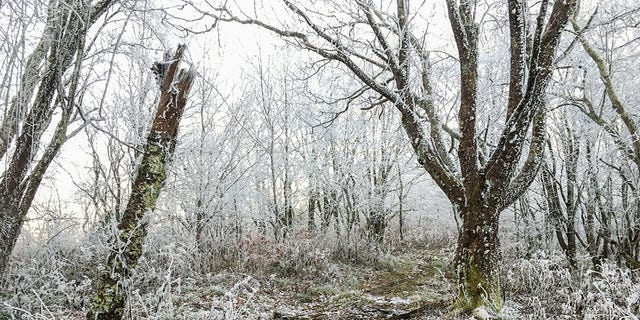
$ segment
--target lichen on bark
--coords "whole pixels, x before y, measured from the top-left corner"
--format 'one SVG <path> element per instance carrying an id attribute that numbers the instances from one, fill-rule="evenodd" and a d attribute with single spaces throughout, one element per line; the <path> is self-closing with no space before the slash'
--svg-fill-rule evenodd
<path id="1" fill-rule="evenodd" d="M 180 45 L 170 65 L 162 87 L 160 101 L 151 130 L 147 138 L 141 162 L 136 176 L 132 184 L 131 193 L 126 208 L 118 225 L 118 235 L 114 238 L 114 242 L 105 266 L 101 271 L 94 287 L 94 292 L 87 314 L 87 319 L 105 320 L 110 319 L 119 319 L 123 317 L 127 300 L 127 288 L 125 283 L 136 266 L 142 254 L 143 247 L 147 232 L 146 225 L 146 220 L 148 213 L 154 210 L 162 187 L 166 178 L 166 166 L 175 146 L 178 127 L 192 81 L 194 73 L 190 71 L 177 73 L 177 68 L 186 46 Z"/>
<path id="2" fill-rule="evenodd" d="M 463 223 L 458 239 L 458 246 L 454 263 L 458 278 L 458 292 L 453 308 L 458 312 L 471 312 L 479 308 L 484 308 L 493 313 L 498 313 L 502 308 L 502 295 L 499 270 L 501 261 L 500 252 L 500 245 L 498 235 L 498 221 L 499 215 L 496 211 L 485 208 L 461 208 Z"/>

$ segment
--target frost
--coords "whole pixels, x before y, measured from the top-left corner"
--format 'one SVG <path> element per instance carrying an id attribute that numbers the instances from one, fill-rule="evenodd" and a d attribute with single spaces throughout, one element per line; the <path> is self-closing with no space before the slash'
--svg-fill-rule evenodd
<path id="1" fill-rule="evenodd" d="M 0 150 L 4 170 L 19 162 L 15 177 L 6 169 L 0 222 L 25 221 L 25 225 L 3 225 L 22 232 L 14 250 L 2 248 L 9 268 L 0 297 L 0 318 L 81 318 L 98 268 L 105 273 L 137 265 L 116 276 L 122 288 L 110 284 L 104 291 L 127 295 L 129 318 L 180 319 L 356 318 L 447 317 L 452 297 L 474 301 L 464 312 L 474 311 L 479 319 L 492 317 L 490 305 L 505 296 L 517 318 L 638 318 L 640 293 L 632 267 L 637 263 L 638 164 L 632 152 L 636 148 L 637 69 L 635 1 L 614 1 L 595 15 L 589 28 L 553 34 L 557 22 L 540 19 L 544 33 L 542 48 L 564 53 L 562 57 L 532 51 L 530 38 L 539 4 L 516 18 L 522 30 L 523 53 L 509 50 L 508 5 L 478 5 L 467 18 L 465 5 L 475 1 L 448 1 L 455 33 L 431 29 L 425 35 L 420 14 L 399 34 L 397 13 L 373 1 L 310 1 L 304 6 L 286 0 L 280 11 L 246 7 L 241 0 L 219 10 L 205 10 L 190 2 L 184 9 L 204 14 L 194 22 L 170 5 L 147 14 L 136 4 L 113 12 L 110 28 L 91 28 L 87 2 L 49 2 L 56 6 L 0 6 L 4 75 L 0 89 L 2 122 Z M 152 150 L 163 155 L 141 165 L 145 129 L 151 121 L 148 110 L 158 104 L 149 63 L 175 26 L 197 44 L 189 56 L 200 69 L 177 143 Z M 536 179 L 527 193 L 525 183 L 535 179 L 535 169 L 518 176 L 531 140 L 530 119 L 504 119 L 511 84 L 531 83 L 532 87 L 518 108 L 546 104 L 548 128 L 538 131 L 550 138 L 543 157 L 526 158 L 547 161 L 552 190 L 545 190 Z M 477 41 L 479 84 L 468 96 L 478 113 L 466 115 L 478 129 L 473 141 L 462 141 L 460 117 L 460 56 Z M 38 160 L 47 151 L 54 124 L 69 107 L 71 125 L 63 133 L 79 133 L 51 164 L 48 174 Z M 261 48 L 268 33 L 290 44 L 258 55 L 238 49 L 246 31 Z M 135 219 L 123 219 L 135 180 L 149 180 Z M 452 270 L 452 261 L 460 262 L 469 251 L 494 268 L 490 270 Z M 474 172 L 461 172 L 460 147 L 474 143 L 478 150 Z M 139 263 L 118 256 L 115 265 L 103 265 L 110 253 L 130 244 Z M 492 283 L 488 295 L 477 294 L 475 280 L 507 274 L 505 283 Z M 194 31 L 194 23 L 220 26 L 220 46 L 210 46 L 212 33 Z M 577 164 L 569 163 L 563 147 L 575 138 Z M 167 57 L 153 67 L 160 82 L 172 60 Z M 500 242 L 489 237 L 498 231 L 498 221 L 480 220 L 500 213 Z M 172 81 L 165 95 L 175 98 L 181 86 Z M 134 173 L 145 165 L 161 179 Z M 43 185 L 39 193 L 23 194 L 35 181 Z M 374 13 L 381 35 L 368 22 L 366 12 Z M 400 54 L 407 55 L 407 69 L 395 67 Z M 168 120 L 172 100 L 157 118 Z M 39 123 L 22 121 L 33 114 L 46 120 Z M 86 29 L 92 42 L 80 46 Z M 118 235 L 116 227 L 121 223 L 130 230 Z M 405 47 L 403 34 L 417 37 Z M 494 168 L 486 168 L 488 159 L 499 160 Z M 81 17 L 79 27 L 65 17 Z M 568 18 L 558 10 L 547 17 Z M 561 70 L 546 76 L 556 62 Z M 555 2 L 556 9 L 576 1 Z M 474 16 L 479 8 L 489 20 Z M 585 21 L 585 13 L 577 12 L 577 21 Z M 19 146 L 31 133 L 34 141 Z M 613 88 L 625 95 L 616 100 Z M 518 70 L 509 70 L 512 57 Z M 438 6 L 433 17 L 444 16 Z M 108 246 L 120 240 L 119 248 Z"/>
<path id="2" fill-rule="evenodd" d="M 489 312 L 485 307 L 481 307 L 474 310 L 473 309 L 473 313 L 472 313 L 475 318 L 479 320 L 492 319 L 496 319 L 496 317 Z"/>

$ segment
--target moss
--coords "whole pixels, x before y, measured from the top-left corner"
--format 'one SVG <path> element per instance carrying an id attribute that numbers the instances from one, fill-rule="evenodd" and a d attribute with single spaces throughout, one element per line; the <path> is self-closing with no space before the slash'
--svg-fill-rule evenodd
<path id="1" fill-rule="evenodd" d="M 456 313 L 463 313 L 470 312 L 483 307 L 497 313 L 502 309 L 502 298 L 500 288 L 500 281 L 497 275 L 488 274 L 479 270 L 473 262 L 469 262 L 465 267 L 463 280 L 461 280 L 466 282 L 460 284 L 460 289 L 453 306 Z"/>
<path id="2" fill-rule="evenodd" d="M 121 318 L 124 313 L 125 301 L 124 292 L 118 286 L 117 281 L 113 280 L 107 272 L 103 270 L 100 281 L 96 290 L 96 294 L 92 297 L 87 315 L 87 319 L 114 319 L 114 317 Z"/>
<path id="3" fill-rule="evenodd" d="M 339 294 L 340 289 L 333 285 L 310 285 L 301 292 L 296 292 L 293 296 L 294 299 L 300 302 L 305 303 L 311 303 L 316 302 L 324 298 L 332 296 Z"/>
<path id="4" fill-rule="evenodd" d="M 332 297 L 330 301 L 330 307 L 342 307 L 351 305 L 356 304 L 360 304 L 367 303 L 371 302 L 371 297 L 359 291 L 350 290 L 338 294 Z"/>
<path id="5" fill-rule="evenodd" d="M 448 255 L 437 253 L 431 250 L 419 251 L 419 256 L 408 256 L 403 259 L 396 259 L 393 264 L 394 268 L 385 268 L 380 272 L 376 272 L 371 275 L 368 280 L 361 283 L 359 288 L 368 294 L 382 298 L 387 301 L 391 301 L 401 299 L 400 304 L 404 305 L 408 309 L 414 309 L 419 308 L 425 305 L 438 304 L 447 305 L 450 300 L 451 294 L 449 287 L 443 283 L 442 269 L 448 268 L 449 263 L 446 259 Z"/>
<path id="6" fill-rule="evenodd" d="M 165 179 L 165 156 L 162 148 L 156 144 L 150 143 L 147 147 L 147 151 L 141 165 L 140 172 L 134 184 L 127 208 L 119 226 L 120 232 L 119 238 L 121 244 L 127 245 L 122 250 L 123 256 L 110 256 L 108 265 L 113 268 L 113 275 L 107 273 L 103 274 L 93 299 L 86 318 L 91 319 L 122 318 L 126 299 L 123 289 L 118 287 L 117 282 L 118 277 L 126 277 L 132 269 L 136 267 L 142 252 L 147 230 L 143 221 L 145 213 L 154 208 L 162 185 Z M 123 265 L 119 259 L 123 259 L 127 262 Z"/>

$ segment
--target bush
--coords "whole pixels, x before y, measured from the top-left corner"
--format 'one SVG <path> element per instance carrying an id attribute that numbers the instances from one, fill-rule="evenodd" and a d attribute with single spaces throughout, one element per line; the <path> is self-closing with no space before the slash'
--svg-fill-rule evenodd
<path id="1" fill-rule="evenodd" d="M 562 257 L 557 257 L 543 259 L 539 258 L 527 260 L 521 259 L 514 262 L 506 272 L 505 290 L 508 299 L 514 310 L 524 318 L 535 319 L 571 319 L 575 318 L 584 319 L 637 319 L 640 315 L 640 285 L 637 281 L 638 275 L 634 275 L 631 271 L 618 268 L 614 264 L 604 263 L 600 272 L 590 270 L 574 276 L 566 269 L 561 267 Z"/>

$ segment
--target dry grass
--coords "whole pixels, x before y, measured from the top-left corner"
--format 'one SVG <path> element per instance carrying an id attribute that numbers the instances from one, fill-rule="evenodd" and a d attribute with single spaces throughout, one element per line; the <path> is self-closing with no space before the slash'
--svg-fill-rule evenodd
<path id="1" fill-rule="evenodd" d="M 158 238 L 142 259 L 128 287 L 129 300 L 128 319 L 465 319 L 469 316 L 451 314 L 449 305 L 455 290 L 450 265 L 453 255 L 453 239 L 426 237 L 419 241 L 396 242 L 383 248 L 375 247 L 363 242 L 345 242 L 321 236 L 298 234 L 284 243 L 275 243 L 259 237 L 247 237 L 224 249 L 227 258 L 217 262 L 215 253 L 223 250 L 214 248 L 209 255 L 194 255 L 190 246 Z M 518 259 L 508 258 L 503 269 L 506 300 L 504 319 L 637 319 L 640 314 L 640 285 L 636 274 L 607 265 L 600 273 L 587 272 L 573 276 L 564 268 L 561 257 Z M 64 244 L 63 248 L 46 247 L 17 256 L 0 297 L 0 319 L 81 319 L 91 289 L 87 267 L 96 264 L 89 259 L 95 255 Z"/>

